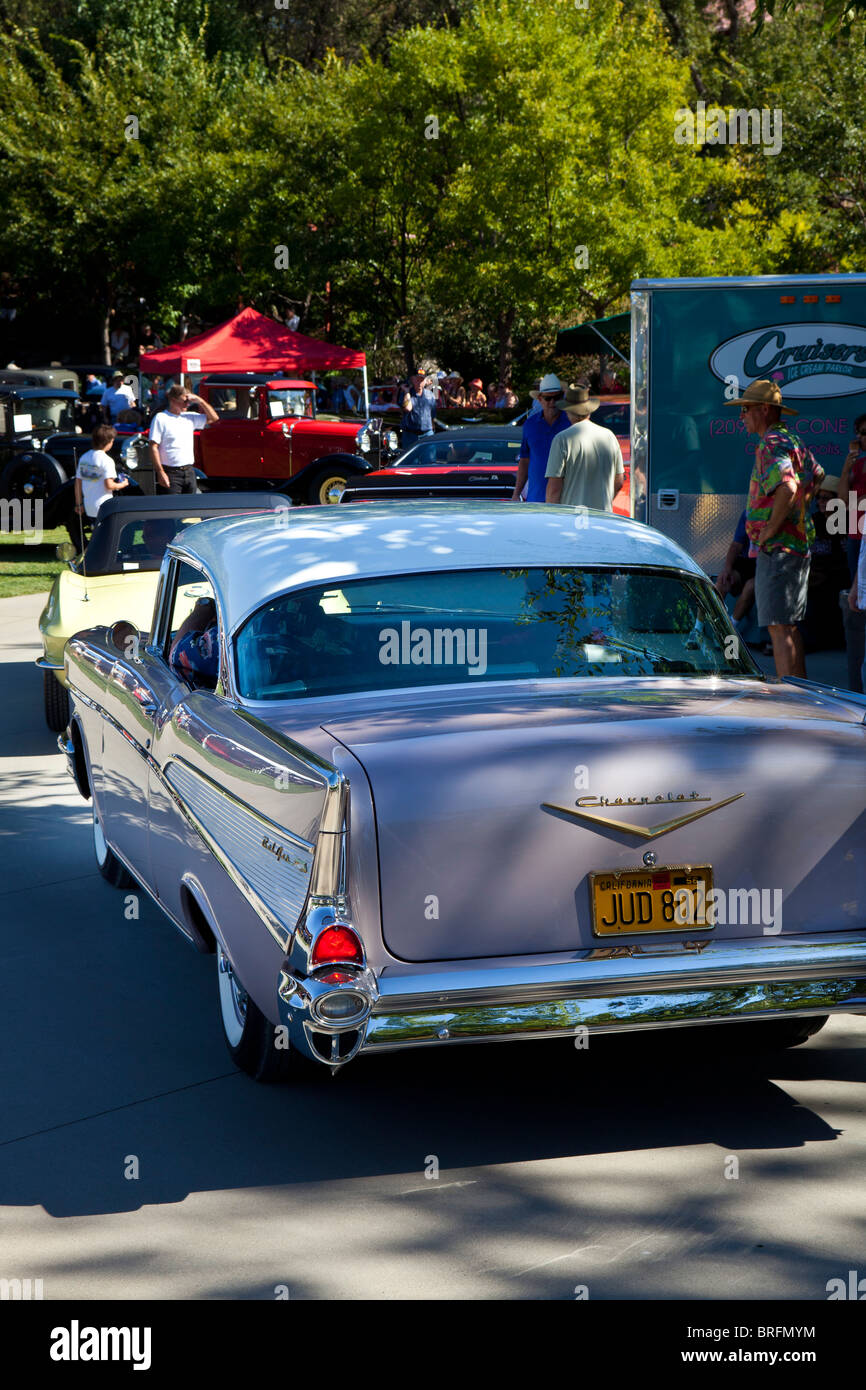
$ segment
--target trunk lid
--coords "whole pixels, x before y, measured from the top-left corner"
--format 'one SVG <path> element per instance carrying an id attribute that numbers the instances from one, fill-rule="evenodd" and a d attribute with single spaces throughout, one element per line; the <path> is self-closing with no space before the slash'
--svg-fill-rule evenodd
<path id="1" fill-rule="evenodd" d="M 681 941 L 685 933 L 619 933 L 615 941 L 593 935 L 588 874 L 610 870 L 645 871 L 643 855 L 651 849 L 659 865 L 710 865 L 727 917 L 712 929 L 690 927 L 686 937 L 742 938 L 769 935 L 852 929 L 866 924 L 866 866 L 862 850 L 866 825 L 866 732 L 863 707 L 823 692 L 756 680 L 634 679 L 606 682 L 552 682 L 395 695 L 384 710 L 380 697 L 359 697 L 354 716 L 323 720 L 323 728 L 360 760 L 370 781 L 376 813 L 384 942 L 391 953 L 406 962 L 568 952 L 621 943 Z M 596 818 L 649 829 L 682 816 L 694 818 L 650 840 Z M 768 896 L 739 898 L 731 912 L 731 892 L 758 889 Z"/>

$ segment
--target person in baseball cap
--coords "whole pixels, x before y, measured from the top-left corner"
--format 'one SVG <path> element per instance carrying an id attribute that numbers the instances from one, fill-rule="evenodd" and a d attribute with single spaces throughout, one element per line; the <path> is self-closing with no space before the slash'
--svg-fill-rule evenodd
<path id="1" fill-rule="evenodd" d="M 746 430 L 758 436 L 746 513 L 746 529 L 750 544 L 749 556 L 756 559 L 755 588 L 758 623 L 769 630 L 777 676 L 806 676 L 803 638 L 797 625 L 806 617 L 811 549 L 816 535 L 809 504 L 825 473 L 801 438 L 782 422 L 782 416 L 798 413 L 783 404 L 782 391 L 776 380 L 759 379 L 747 386 L 742 394 L 724 404 L 738 408 Z"/>
<path id="2" fill-rule="evenodd" d="M 112 373 L 111 384 L 102 394 L 100 400 L 103 421 L 108 424 L 116 424 L 120 414 L 135 406 L 135 396 L 133 391 L 124 381 L 124 373 L 118 369 Z"/>
<path id="3" fill-rule="evenodd" d="M 541 410 L 531 412 L 524 423 L 515 486 L 511 501 L 519 501 L 525 487 L 525 500 L 529 502 L 544 502 L 546 493 L 545 474 L 552 441 L 556 435 L 569 427 L 569 418 L 558 410 L 557 403 L 563 391 L 562 383 L 554 373 L 548 373 L 541 378 L 537 388 L 529 393 L 540 404 Z"/>

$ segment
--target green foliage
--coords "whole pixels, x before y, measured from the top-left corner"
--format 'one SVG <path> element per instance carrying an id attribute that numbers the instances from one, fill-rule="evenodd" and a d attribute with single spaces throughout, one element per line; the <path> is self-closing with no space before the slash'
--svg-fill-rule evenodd
<path id="1" fill-rule="evenodd" d="M 755 31 L 746 6 L 690 0 L 594 0 L 585 11 L 564 0 L 540 6 L 528 0 L 293 0 L 290 8 L 243 0 L 0 0 L 0 262 L 18 284 L 20 305 L 59 304 L 93 336 L 112 310 L 133 320 L 142 301 L 163 338 L 171 336 L 182 311 L 216 322 L 247 302 L 265 311 L 302 305 L 304 329 L 365 346 L 383 373 L 427 355 L 464 370 L 507 372 L 513 357 L 521 385 L 547 362 L 557 327 L 624 308 L 635 276 L 753 273 L 856 267 L 866 246 L 863 132 L 859 108 L 866 72 L 860 21 L 847 42 L 824 28 L 834 1 L 809 0 Z M 676 113 L 699 97 L 725 105 L 782 108 L 783 150 L 774 158 L 748 146 L 703 150 L 673 141 Z M 288 267 L 277 265 L 277 247 L 287 247 Z"/>

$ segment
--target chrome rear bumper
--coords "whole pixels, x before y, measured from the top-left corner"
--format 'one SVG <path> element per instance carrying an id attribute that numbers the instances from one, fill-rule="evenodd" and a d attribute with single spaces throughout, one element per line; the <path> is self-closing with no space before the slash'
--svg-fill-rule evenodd
<path id="1" fill-rule="evenodd" d="M 439 966 L 427 973 L 390 975 L 387 969 L 377 979 L 379 998 L 374 1004 L 361 1051 L 368 1052 L 452 1042 L 477 1042 L 565 1036 L 584 1026 L 591 1031 L 623 1031 L 866 1010 L 866 936 L 858 932 L 814 938 L 749 944 L 692 943 L 693 949 L 645 946 L 636 955 L 618 955 L 624 948 L 591 951 L 579 960 L 551 965 Z"/>

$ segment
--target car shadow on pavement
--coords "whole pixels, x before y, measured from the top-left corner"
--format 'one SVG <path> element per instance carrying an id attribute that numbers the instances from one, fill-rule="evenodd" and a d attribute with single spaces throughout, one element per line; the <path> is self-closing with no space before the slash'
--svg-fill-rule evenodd
<path id="1" fill-rule="evenodd" d="M 4 717 L 0 729 L 0 758 L 19 758 L 57 753 L 57 733 L 51 731 L 44 722 L 43 709 L 43 673 L 30 661 L 26 662 L 5 662 L 1 663 Z"/>
<path id="2" fill-rule="evenodd" d="M 148 1095 L 142 1074 L 125 1103 L 38 1131 L 38 1126 L 0 1146 L 0 1205 L 40 1205 L 56 1217 L 133 1210 L 146 1205 L 181 1202 L 191 1192 L 330 1183 L 392 1175 L 405 1187 L 424 1182 L 425 1164 L 432 1154 L 447 1172 L 557 1158 L 715 1144 L 728 1153 L 763 1150 L 771 1154 L 835 1139 L 839 1133 L 769 1079 L 799 1066 L 779 1053 L 740 1059 L 701 1049 L 691 1031 L 675 1030 L 665 1038 L 633 1035 L 593 1039 L 585 1052 L 558 1041 L 428 1050 L 359 1060 L 333 1079 L 324 1071 L 285 1087 L 261 1087 L 233 1071 L 221 1048 L 215 1007 L 203 1014 L 194 996 L 184 1022 L 195 1038 L 199 1077 L 181 1067 L 176 1085 Z M 864 1076 L 864 1052 L 823 1046 L 814 1069 L 822 1075 Z M 87 1065 L 86 1049 L 96 1042 L 107 1051 L 97 1065 L 122 1068 L 129 1041 L 104 1031 L 89 1040 L 85 1023 L 81 1038 L 67 1040 Z M 139 1176 L 127 1176 L 132 1158 Z"/>

